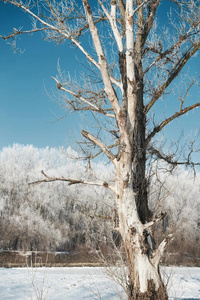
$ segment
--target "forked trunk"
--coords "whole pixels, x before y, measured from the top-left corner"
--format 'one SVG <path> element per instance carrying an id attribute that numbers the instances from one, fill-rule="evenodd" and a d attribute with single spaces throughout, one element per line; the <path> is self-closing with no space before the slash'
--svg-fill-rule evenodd
<path id="1" fill-rule="evenodd" d="M 123 239 L 126 251 L 129 274 L 129 284 L 127 288 L 128 300 L 167 300 L 168 298 L 167 293 L 160 274 L 159 267 L 159 262 L 166 243 L 164 241 L 156 250 L 153 243 L 153 239 L 150 232 L 150 229 L 152 225 L 152 221 L 148 220 L 144 223 L 139 214 L 136 193 L 133 184 L 133 178 L 131 175 L 131 168 L 125 168 L 129 165 L 127 160 L 126 163 L 121 164 L 121 168 L 118 169 L 118 174 L 124 180 L 119 180 L 118 185 L 117 201 L 119 217 L 119 230 Z"/>
<path id="2" fill-rule="evenodd" d="M 145 253 L 145 249 L 141 249 L 146 246 L 141 240 L 141 248 L 137 249 L 133 242 L 134 238 L 133 235 L 137 233 L 133 232 L 129 234 L 129 241 L 127 238 L 125 248 L 126 248 L 128 265 L 129 271 L 129 284 L 127 288 L 128 298 L 130 300 L 167 300 L 168 298 L 166 288 L 163 283 L 159 270 L 158 266 L 153 264 L 147 253 Z"/>

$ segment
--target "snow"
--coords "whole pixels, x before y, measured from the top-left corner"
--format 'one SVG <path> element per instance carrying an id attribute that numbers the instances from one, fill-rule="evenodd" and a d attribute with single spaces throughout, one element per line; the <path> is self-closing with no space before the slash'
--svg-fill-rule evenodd
<path id="1" fill-rule="evenodd" d="M 11 268 L 13 269 L 0 268 L 0 300 L 64 300 L 62 299 L 69 300 L 73 299 L 82 300 L 86 299 L 89 300 L 96 299 L 111 300 L 126 299 L 123 289 L 106 274 L 105 268 L 99 267 L 54 268 Z M 169 293 L 170 299 L 196 299 L 200 300 L 200 268 L 182 267 L 162 267 L 162 273 L 165 279 L 168 283 Z"/>

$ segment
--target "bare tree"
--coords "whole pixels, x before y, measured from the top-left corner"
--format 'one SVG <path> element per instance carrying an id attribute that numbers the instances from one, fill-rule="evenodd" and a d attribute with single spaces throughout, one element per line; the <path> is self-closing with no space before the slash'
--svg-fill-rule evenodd
<path id="1" fill-rule="evenodd" d="M 159 28 L 156 20 L 159 6 L 162 0 L 113 0 L 109 1 L 99 0 L 94 2 L 90 5 L 88 0 L 77 1 L 69 0 L 48 0 L 40 1 L 4 0 L 6 2 L 16 6 L 31 16 L 33 28 L 24 31 L 15 29 L 13 33 L 2 38 L 6 40 L 11 39 L 15 40 L 18 35 L 40 31 L 45 31 L 47 39 L 55 41 L 59 43 L 68 40 L 84 54 L 93 73 L 86 72 L 86 80 L 79 86 L 69 78 L 64 78 L 62 73 L 58 78 L 53 77 L 61 96 L 65 102 L 65 107 L 72 111 L 91 111 L 98 121 L 105 125 L 104 130 L 91 132 L 82 130 L 82 136 L 96 152 L 87 153 L 89 158 L 95 157 L 102 152 L 114 166 L 116 182 L 112 183 L 70 178 L 50 177 L 43 171 L 45 179 L 38 182 L 46 182 L 59 180 L 66 181 L 70 184 L 84 184 L 99 185 L 112 190 L 116 197 L 116 205 L 119 217 L 119 230 L 125 246 L 129 270 L 128 293 L 128 299 L 168 299 L 167 293 L 161 278 L 159 270 L 159 263 L 170 236 L 167 237 L 155 248 L 151 229 L 165 214 L 154 217 L 148 206 L 148 183 L 147 172 L 149 157 L 160 159 L 173 166 L 180 164 L 195 165 L 192 161 L 192 154 L 195 150 L 193 143 L 188 154 L 179 161 L 172 153 L 165 153 L 156 143 L 156 138 L 163 129 L 175 119 L 200 106 L 198 99 L 187 106 L 186 97 L 195 83 L 193 78 L 179 98 L 179 108 L 171 115 L 162 120 L 156 119 L 154 115 L 155 104 L 168 92 L 174 80 L 182 71 L 187 62 L 196 54 L 200 47 L 200 5 L 199 0 L 171 0 L 168 4 L 171 8 L 169 19 L 168 28 Z M 82 43 L 87 37 L 92 39 L 91 46 L 84 48 Z M 108 135 L 112 141 L 111 145 L 107 145 Z"/>

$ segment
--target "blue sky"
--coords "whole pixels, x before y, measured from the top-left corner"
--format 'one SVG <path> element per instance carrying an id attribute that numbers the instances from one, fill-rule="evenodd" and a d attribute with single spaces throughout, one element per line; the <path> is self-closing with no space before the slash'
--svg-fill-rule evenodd
<path id="1" fill-rule="evenodd" d="M 11 145 L 14 143 L 28 144 L 32 144 L 38 147 L 65 145 L 69 138 L 69 131 L 72 130 L 76 123 L 76 118 L 74 114 L 69 116 L 62 121 L 56 122 L 56 117 L 58 118 L 66 113 L 55 103 L 50 98 L 47 94 L 46 90 L 51 94 L 51 89 L 55 87 L 55 82 L 50 78 L 57 75 L 57 63 L 59 58 L 61 66 L 67 69 L 73 76 L 78 70 L 78 62 L 70 58 L 74 55 L 74 49 L 63 44 L 59 45 L 42 40 L 41 34 L 36 34 L 32 36 L 24 35 L 17 40 L 17 46 L 25 52 L 23 54 L 13 53 L 12 47 L 0 39 L 0 107 L 0 147 Z M 24 29 L 31 29 L 30 20 L 23 12 L 13 6 L 4 4 L 0 1 L 0 30 L 2 35 L 12 32 L 13 27 L 17 28 L 24 25 Z"/>
<path id="2" fill-rule="evenodd" d="M 70 115 L 61 121 L 56 122 L 56 117 L 58 118 L 66 113 L 55 103 L 50 99 L 45 90 L 51 92 L 51 88 L 55 88 L 55 84 L 51 77 L 57 75 L 57 63 L 59 58 L 62 68 L 71 73 L 72 77 L 79 72 L 79 66 L 78 62 L 74 57 L 74 50 L 79 57 L 78 51 L 68 45 L 64 44 L 58 45 L 42 40 L 40 32 L 32 36 L 26 35 L 22 36 L 17 40 L 17 44 L 20 49 L 25 51 L 23 54 L 13 53 L 12 47 L 0 39 L 0 137 L 0 148 L 16 143 L 25 144 L 32 144 L 37 147 L 53 146 L 58 147 L 70 143 L 71 135 L 79 131 L 81 122 L 75 114 Z M 23 25 L 25 29 L 31 29 L 30 18 L 18 9 L 11 5 L 6 5 L 0 2 L 0 34 L 7 34 L 12 32 L 13 27 L 17 28 Z M 184 128 L 189 133 L 199 128 L 199 109 L 189 115 L 179 119 L 166 129 L 167 134 L 173 138 L 178 129 Z M 192 74 L 199 73 L 200 67 L 200 62 L 199 58 L 193 58 L 190 63 L 189 69 Z M 164 13 L 165 7 L 161 6 L 161 11 L 163 18 L 167 16 Z M 197 89 L 191 97 L 196 97 L 200 94 Z M 169 99 L 174 98 L 169 95 Z"/>

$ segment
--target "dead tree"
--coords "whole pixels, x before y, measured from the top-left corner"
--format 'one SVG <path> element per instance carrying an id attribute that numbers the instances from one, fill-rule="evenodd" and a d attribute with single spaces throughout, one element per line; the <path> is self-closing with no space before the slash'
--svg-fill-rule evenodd
<path id="1" fill-rule="evenodd" d="M 167 237 L 155 248 L 150 231 L 153 225 L 163 219 L 164 213 L 154 219 L 148 205 L 148 187 L 147 172 L 148 154 L 174 166 L 179 164 L 196 165 L 192 160 L 192 148 L 185 160 L 178 161 L 175 156 L 165 152 L 156 145 L 155 138 L 168 124 L 179 117 L 200 106 L 198 100 L 187 105 L 186 96 L 195 83 L 192 79 L 180 100 L 180 106 L 173 114 L 162 120 L 153 122 L 152 114 L 155 105 L 168 92 L 172 83 L 181 72 L 189 60 L 196 54 L 200 47 L 200 5 L 199 0 L 173 0 L 169 1 L 155 0 L 114 0 L 108 1 L 100 0 L 94 1 L 84 0 L 80 1 L 54 0 L 35 1 L 5 0 L 4 2 L 17 6 L 26 13 L 30 15 L 33 21 L 33 28 L 24 31 L 15 29 L 13 33 L 3 37 L 4 40 L 15 39 L 19 35 L 45 30 L 47 39 L 55 41 L 59 43 L 67 40 L 82 52 L 89 64 L 89 68 L 95 72 L 96 84 L 90 79 L 79 87 L 69 79 L 67 80 L 62 76 L 52 77 L 55 81 L 58 89 L 65 102 L 65 106 L 70 110 L 92 112 L 100 120 L 104 118 L 109 120 L 109 125 L 106 130 L 112 140 L 112 145 L 107 145 L 104 139 L 105 134 L 93 133 L 82 130 L 82 137 L 97 149 L 96 153 L 90 155 L 90 159 L 103 152 L 114 167 L 115 173 L 115 182 L 111 184 L 107 182 L 93 182 L 83 179 L 62 178 L 50 177 L 44 172 L 45 179 L 37 182 L 46 182 L 59 180 L 66 181 L 70 184 L 84 184 L 99 185 L 112 190 L 115 195 L 119 219 L 119 230 L 126 250 L 129 273 L 128 296 L 130 300 L 142 299 L 161 300 L 168 299 L 167 293 L 159 272 L 159 263 L 170 236 Z M 172 9 L 170 17 L 172 26 L 168 29 L 160 29 L 156 21 L 159 5 L 163 2 L 167 2 Z M 83 48 L 83 42 L 89 35 L 92 41 L 90 47 Z M 106 41 L 102 35 L 106 34 Z"/>

